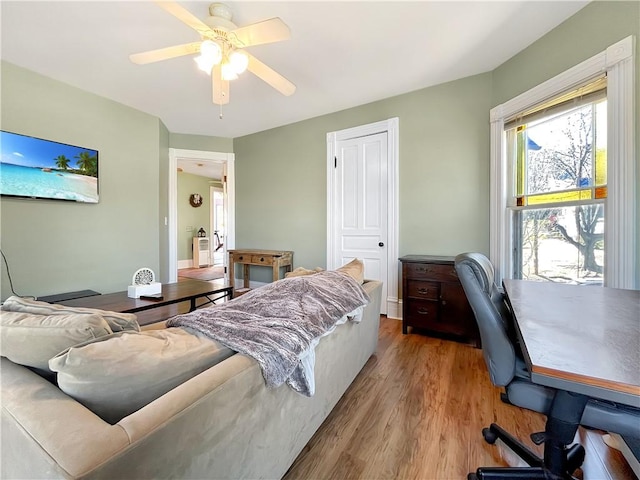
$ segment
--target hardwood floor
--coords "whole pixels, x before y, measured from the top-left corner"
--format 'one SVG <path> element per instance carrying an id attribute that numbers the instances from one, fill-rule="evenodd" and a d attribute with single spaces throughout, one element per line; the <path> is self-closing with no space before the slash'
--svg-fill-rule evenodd
<path id="1" fill-rule="evenodd" d="M 214 266 L 198 268 L 197 267 L 180 269 L 178 271 L 178 280 L 186 278 L 191 278 L 201 280 L 212 280 L 222 278 L 224 277 L 224 268 L 223 264 L 218 266 Z"/>
<path id="2" fill-rule="evenodd" d="M 518 465 L 518 459 L 499 442 L 492 446 L 483 441 L 481 430 L 492 422 L 498 423 L 541 455 L 542 447 L 535 446 L 529 439 L 529 433 L 544 430 L 545 416 L 500 402 L 500 390 L 491 384 L 480 350 L 466 345 L 416 334 L 401 335 L 401 322 L 382 317 L 378 349 L 332 412 L 293 464 L 284 479 L 462 479 L 479 466 Z M 581 429 L 576 437 L 586 448 L 586 460 L 578 476 L 584 480 L 624 480 L 637 478 L 619 452 L 606 446 L 602 440 L 602 432 Z"/>

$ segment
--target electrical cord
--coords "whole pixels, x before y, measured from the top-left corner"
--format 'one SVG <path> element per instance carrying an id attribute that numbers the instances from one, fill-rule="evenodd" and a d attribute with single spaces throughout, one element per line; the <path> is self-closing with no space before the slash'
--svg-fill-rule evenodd
<path id="1" fill-rule="evenodd" d="M 10 287 L 11 291 L 14 295 L 18 296 L 16 292 L 14 291 L 9 267 L 8 262 L 5 255 L 0 248 L 0 254 L 1 254 L 5 264 L 6 269 Z"/>
<path id="2" fill-rule="evenodd" d="M 37 297 L 31 296 L 22 296 L 18 294 L 14 291 L 12 280 L 9 267 L 8 262 L 4 253 L 0 248 L 0 253 L 2 256 L 6 269 L 10 287 L 11 291 L 14 296 L 16 296 L 24 298 L 31 298 L 35 300 L 36 298 Z"/>

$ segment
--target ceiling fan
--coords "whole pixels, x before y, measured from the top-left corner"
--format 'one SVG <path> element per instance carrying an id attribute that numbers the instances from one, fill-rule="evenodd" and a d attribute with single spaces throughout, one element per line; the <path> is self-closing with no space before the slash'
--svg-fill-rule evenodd
<path id="1" fill-rule="evenodd" d="M 193 29 L 201 36 L 202 40 L 195 42 L 149 51 L 130 55 L 130 60 L 137 64 L 146 64 L 192 54 L 201 54 L 194 58 L 199 68 L 212 76 L 213 104 L 222 105 L 229 103 L 229 81 L 237 78 L 238 74 L 248 70 L 284 95 L 289 96 L 295 92 L 296 86 L 284 77 L 257 59 L 244 49 L 247 47 L 290 39 L 290 29 L 280 18 L 276 17 L 239 28 L 232 21 L 232 12 L 227 5 L 220 3 L 212 3 L 209 8 L 210 16 L 202 21 L 176 2 L 168 1 L 155 1 L 159 6 Z"/>

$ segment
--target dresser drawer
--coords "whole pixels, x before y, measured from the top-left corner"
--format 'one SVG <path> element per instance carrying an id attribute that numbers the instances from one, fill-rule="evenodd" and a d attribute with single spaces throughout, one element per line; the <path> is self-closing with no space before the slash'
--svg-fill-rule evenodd
<path id="1" fill-rule="evenodd" d="M 441 281 L 457 281 L 458 278 L 453 265 L 429 264 L 413 263 L 409 263 L 405 265 L 407 279 L 419 279 Z"/>
<path id="2" fill-rule="evenodd" d="M 251 262 L 252 264 L 261 265 L 272 265 L 274 261 L 274 257 L 272 256 L 251 255 Z"/>
<path id="3" fill-rule="evenodd" d="M 409 299 L 407 303 L 405 312 L 407 324 L 412 326 L 426 328 L 431 328 L 437 324 L 439 303 L 438 302 L 426 300 L 417 300 Z"/>
<path id="4" fill-rule="evenodd" d="M 438 316 L 438 303 L 430 300 L 407 300 L 407 318 L 411 320 L 422 319 L 433 319 L 434 322 Z"/>
<path id="5" fill-rule="evenodd" d="M 466 332 L 465 325 L 459 323 L 448 317 L 442 315 L 440 309 L 439 302 L 424 300 L 409 300 L 407 308 L 407 325 L 443 333 L 457 335 L 464 335 Z"/>
<path id="6" fill-rule="evenodd" d="M 437 300 L 439 297 L 439 283 L 435 282 L 431 282 L 415 280 L 409 280 L 407 283 L 407 293 L 409 297 L 416 298 L 421 298 L 433 300 Z"/>

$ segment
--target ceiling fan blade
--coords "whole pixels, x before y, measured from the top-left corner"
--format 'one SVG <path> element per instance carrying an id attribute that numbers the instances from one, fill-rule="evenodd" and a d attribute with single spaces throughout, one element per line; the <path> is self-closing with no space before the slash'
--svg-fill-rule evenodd
<path id="1" fill-rule="evenodd" d="M 229 103 L 229 81 L 222 80 L 222 73 L 220 64 L 215 65 L 211 73 L 212 81 L 213 103 L 217 105 L 224 105 Z"/>
<path id="2" fill-rule="evenodd" d="M 276 42 L 289 39 L 291 34 L 289 27 L 279 18 L 275 17 L 267 20 L 256 23 L 243 27 L 238 28 L 229 32 L 228 37 L 236 47 L 241 48 L 257 45 Z"/>
<path id="3" fill-rule="evenodd" d="M 156 0 L 155 3 L 163 9 L 202 35 L 205 35 L 211 32 L 211 29 L 199 19 L 183 7 L 177 3 L 172 1 L 162 1 Z"/>
<path id="4" fill-rule="evenodd" d="M 245 51 L 249 58 L 248 70 L 257 76 L 284 95 L 289 96 L 295 92 L 296 86 L 284 77 L 263 63 L 247 52 Z"/>
<path id="5" fill-rule="evenodd" d="M 193 42 L 191 43 L 163 48 L 145 52 L 130 55 L 129 57 L 132 62 L 136 64 L 146 64 L 177 57 L 186 55 L 199 53 L 201 42 Z"/>

